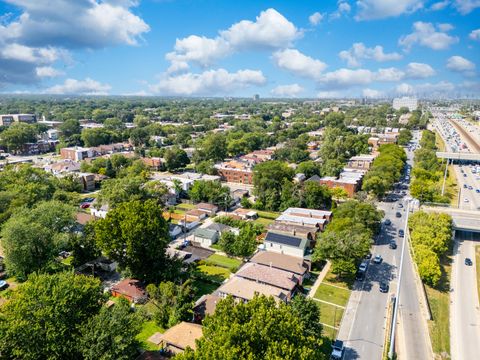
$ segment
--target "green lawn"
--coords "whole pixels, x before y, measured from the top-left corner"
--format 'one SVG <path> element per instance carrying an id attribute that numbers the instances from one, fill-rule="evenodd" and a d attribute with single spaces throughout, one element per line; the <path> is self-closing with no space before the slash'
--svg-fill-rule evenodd
<path id="1" fill-rule="evenodd" d="M 279 212 L 263 211 L 257 211 L 259 217 L 263 217 L 262 218 L 275 220 L 280 214 Z"/>
<path id="2" fill-rule="evenodd" d="M 220 285 L 216 284 L 200 279 L 195 279 L 192 284 L 195 289 L 196 289 L 195 296 L 195 301 L 199 298 L 204 295 L 209 294 L 216 290 L 219 286 Z"/>
<path id="3" fill-rule="evenodd" d="M 183 203 L 179 203 L 181 204 L 175 205 L 176 209 L 183 210 L 188 210 L 196 208 L 197 207 L 193 204 Z"/>
<path id="4" fill-rule="evenodd" d="M 329 304 L 318 302 L 315 303 L 319 306 L 320 312 L 320 322 L 338 328 L 341 322 L 344 310 L 344 309 Z M 334 333 L 329 328 L 325 326 L 323 331 L 329 331 L 330 333 Z"/>
<path id="5" fill-rule="evenodd" d="M 218 266 L 233 270 L 234 269 L 238 269 L 242 263 L 241 261 L 235 258 L 229 258 L 229 257 L 217 254 L 213 254 L 206 259 L 206 262 L 213 265 L 218 265 Z"/>
<path id="6" fill-rule="evenodd" d="M 154 344 L 148 341 L 148 338 L 154 334 L 154 333 L 159 332 L 163 333 L 165 330 L 161 327 L 156 324 L 153 320 L 149 320 L 151 321 L 146 321 L 143 323 L 141 332 L 137 335 L 137 338 L 141 343 L 142 348 L 146 350 L 158 350 L 158 347 Z"/>
<path id="7" fill-rule="evenodd" d="M 350 295 L 350 290 L 336 287 L 337 286 L 332 286 L 327 283 L 322 283 L 318 288 L 314 296 L 317 299 L 333 303 L 342 306 L 346 306 Z"/>
<path id="8" fill-rule="evenodd" d="M 182 215 L 185 214 L 185 211 L 177 209 L 176 208 L 173 212 L 174 214 L 178 214 Z"/>
<path id="9" fill-rule="evenodd" d="M 223 280 L 229 277 L 231 273 L 228 269 L 223 267 L 203 264 L 205 265 L 198 265 L 197 270 L 207 275 L 212 276 L 219 277 L 223 279 Z"/>
<path id="10" fill-rule="evenodd" d="M 329 283 L 334 285 L 340 287 L 347 289 L 351 289 L 353 285 L 355 279 L 351 278 L 348 279 L 336 277 L 338 276 L 334 274 L 330 270 L 326 275 L 323 281 L 323 283 Z"/>
<path id="11" fill-rule="evenodd" d="M 442 266 L 443 270 L 440 285 L 436 288 L 432 288 L 426 285 L 425 286 L 426 291 L 432 315 L 432 320 L 428 321 L 428 325 L 434 353 L 441 357 L 442 353 L 450 354 L 450 343 L 449 320 L 449 307 L 450 303 L 449 284 L 450 275 L 451 271 L 450 258 L 445 258 L 442 262 Z"/>
<path id="12" fill-rule="evenodd" d="M 257 223 L 263 225 L 265 227 L 266 227 L 272 223 L 274 222 L 274 220 L 266 218 L 260 217 L 256 219 L 252 222 Z"/>

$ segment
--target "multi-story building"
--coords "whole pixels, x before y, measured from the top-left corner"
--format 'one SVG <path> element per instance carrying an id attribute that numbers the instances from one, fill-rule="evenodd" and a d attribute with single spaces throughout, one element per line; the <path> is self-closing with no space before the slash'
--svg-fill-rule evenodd
<path id="1" fill-rule="evenodd" d="M 234 183 L 253 184 L 253 172 L 251 163 L 246 161 L 236 160 L 233 160 L 214 165 L 218 173 L 224 181 Z"/>
<path id="2" fill-rule="evenodd" d="M 66 147 L 68 148 L 63 148 L 60 150 L 60 154 L 63 159 L 68 159 L 76 161 L 80 161 L 93 156 L 93 152 L 91 148 L 75 147 Z"/>
<path id="3" fill-rule="evenodd" d="M 5 115 L 0 115 L 0 126 L 8 126 L 15 122 L 18 122 L 29 123 L 29 124 L 37 122 L 37 119 L 35 114 L 3 114 Z"/>
<path id="4" fill-rule="evenodd" d="M 368 170 L 372 166 L 373 162 L 376 157 L 375 155 L 360 155 L 352 157 L 348 160 L 347 166 L 348 168 L 357 169 L 361 169 Z"/>
<path id="5" fill-rule="evenodd" d="M 406 97 L 403 97 L 399 98 L 395 98 L 394 97 L 392 106 L 395 110 L 399 110 L 403 107 L 405 107 L 409 109 L 409 111 L 413 111 L 417 109 L 418 107 L 418 100 L 415 98 Z"/>

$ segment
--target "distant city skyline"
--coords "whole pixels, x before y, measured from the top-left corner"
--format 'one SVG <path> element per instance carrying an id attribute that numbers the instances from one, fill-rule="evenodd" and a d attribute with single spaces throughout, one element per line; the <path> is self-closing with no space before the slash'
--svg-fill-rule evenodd
<path id="1" fill-rule="evenodd" d="M 480 97 L 480 0 L 436 0 L 282 1 L 146 0 L 0 0 L 0 93 L 13 93 L 88 95 L 217 96 L 251 97 L 256 93 L 262 97 L 303 98 L 363 97 L 374 98 L 404 96 L 435 97 Z"/>

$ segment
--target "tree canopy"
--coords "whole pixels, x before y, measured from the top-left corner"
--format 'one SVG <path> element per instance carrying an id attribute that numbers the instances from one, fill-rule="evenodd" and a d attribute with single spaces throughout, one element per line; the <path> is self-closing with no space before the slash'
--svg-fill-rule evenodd
<path id="1" fill-rule="evenodd" d="M 151 283 L 170 278 L 169 260 L 166 254 L 166 248 L 170 240 L 168 230 L 168 225 L 162 215 L 162 208 L 153 200 L 140 201 L 136 200 L 122 203 L 108 212 L 106 218 L 95 222 L 95 234 L 98 247 L 111 259 L 117 261 L 121 268 L 128 269 L 135 278 Z"/>

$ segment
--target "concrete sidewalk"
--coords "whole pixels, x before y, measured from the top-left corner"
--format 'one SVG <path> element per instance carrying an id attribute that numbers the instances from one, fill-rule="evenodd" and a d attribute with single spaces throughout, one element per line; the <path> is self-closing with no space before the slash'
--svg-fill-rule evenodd
<path id="1" fill-rule="evenodd" d="M 328 260 L 319 275 L 308 294 L 307 297 L 313 298 L 318 288 L 323 281 L 330 268 L 331 264 Z"/>

